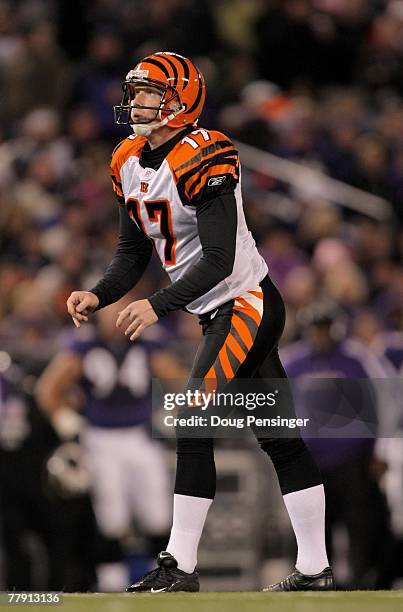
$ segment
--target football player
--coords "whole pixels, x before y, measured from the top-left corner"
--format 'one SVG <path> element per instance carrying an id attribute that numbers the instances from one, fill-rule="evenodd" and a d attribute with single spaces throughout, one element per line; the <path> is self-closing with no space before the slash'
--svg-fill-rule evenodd
<path id="1" fill-rule="evenodd" d="M 121 311 L 116 323 L 133 342 L 145 329 L 173 311 L 182 309 L 199 316 L 204 334 L 191 373 L 191 379 L 205 379 L 219 391 L 235 378 L 252 379 L 287 378 L 278 355 L 278 344 L 284 325 L 285 313 L 282 298 L 268 275 L 267 267 L 245 222 L 242 201 L 238 153 L 230 140 L 222 133 L 197 127 L 205 99 L 205 79 L 192 61 L 175 53 L 159 52 L 146 57 L 126 75 L 121 104 L 115 106 L 115 122 L 130 125 L 134 133 L 121 142 L 113 152 L 111 164 L 112 184 L 119 203 L 120 229 L 117 251 L 103 277 L 91 291 L 74 291 L 66 305 L 77 327 L 87 320 L 90 313 L 118 300 L 137 283 L 147 266 L 154 246 L 172 284 L 146 299 L 134 301 Z M 167 549 L 159 554 L 157 568 L 129 588 L 130 592 L 199 591 L 199 581 L 196 569 L 198 545 L 209 508 L 214 498 L 216 479 L 212 438 L 191 439 L 177 436 L 177 469 L 173 508 L 173 525 Z M 325 501 L 321 475 L 302 439 L 298 436 L 293 439 L 257 436 L 259 444 L 273 462 L 298 544 L 298 554 L 295 572 L 268 590 L 328 590 L 334 587 L 326 553 L 324 529 Z"/>
<path id="2" fill-rule="evenodd" d="M 162 447 L 148 435 L 151 406 L 151 376 L 162 377 L 169 367 L 175 367 L 169 354 L 162 349 L 167 337 L 160 326 L 155 326 L 134 345 L 128 343 L 116 327 L 117 305 L 97 313 L 96 328 L 87 328 L 85 336 L 78 339 L 76 331 L 64 340 L 62 350 L 55 355 L 42 374 L 36 386 L 36 397 L 39 405 L 50 418 L 61 439 L 68 439 L 78 433 L 85 453 L 85 463 L 89 470 L 93 508 L 100 532 L 103 536 L 103 549 L 100 553 L 97 566 L 98 587 L 104 591 L 120 591 L 128 581 L 128 564 L 124 562 L 123 543 L 130 531 L 133 518 L 153 549 L 162 545 L 170 524 L 169 477 Z M 71 405 L 71 391 L 76 385 L 80 390 L 84 423 Z M 131 302 L 127 295 L 125 303 Z"/>

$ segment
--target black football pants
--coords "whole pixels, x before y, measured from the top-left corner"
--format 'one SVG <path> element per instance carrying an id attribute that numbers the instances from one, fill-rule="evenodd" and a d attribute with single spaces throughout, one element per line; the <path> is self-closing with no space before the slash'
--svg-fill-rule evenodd
<path id="1" fill-rule="evenodd" d="M 213 385 L 217 391 L 226 391 L 234 379 L 248 379 L 253 381 L 251 386 L 257 390 L 268 379 L 283 379 L 282 392 L 282 414 L 295 417 L 291 391 L 287 382 L 287 376 L 279 358 L 278 345 L 285 323 L 285 310 L 283 301 L 276 287 L 268 276 L 253 290 L 224 304 L 216 310 L 200 317 L 203 333 L 203 338 L 197 352 L 189 381 L 204 379 L 207 389 Z M 260 446 L 270 457 L 275 468 L 283 495 L 317 485 L 322 483 L 321 474 L 299 433 L 294 438 L 265 436 L 260 438 L 258 431 L 254 431 Z M 177 466 L 175 493 L 179 494 L 214 499 L 216 479 L 213 438 L 187 438 L 177 435 Z"/>

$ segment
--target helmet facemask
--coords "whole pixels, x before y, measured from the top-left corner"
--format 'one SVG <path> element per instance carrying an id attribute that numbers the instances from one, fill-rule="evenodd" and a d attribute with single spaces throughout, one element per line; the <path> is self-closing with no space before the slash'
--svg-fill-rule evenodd
<path id="1" fill-rule="evenodd" d="M 181 103 L 178 92 L 171 86 L 154 79 L 148 78 L 143 78 L 133 77 L 125 80 L 122 87 L 123 91 L 122 99 L 120 105 L 114 106 L 115 123 L 121 125 L 130 125 L 136 135 L 147 136 L 155 129 L 165 125 L 175 117 L 185 110 L 186 106 Z M 160 94 L 160 100 L 158 106 L 143 106 L 135 103 L 138 88 L 143 88 L 155 90 Z M 145 110 L 155 110 L 155 115 L 149 119 L 145 120 L 135 121 L 133 115 L 134 109 Z"/>

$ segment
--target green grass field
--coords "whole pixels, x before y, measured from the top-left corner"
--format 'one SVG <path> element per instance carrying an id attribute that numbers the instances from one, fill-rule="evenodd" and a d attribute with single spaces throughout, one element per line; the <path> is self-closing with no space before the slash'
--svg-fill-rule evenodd
<path id="1" fill-rule="evenodd" d="M 354 592 L 314 593 L 210 593 L 187 594 L 183 593 L 145 595 L 117 594 L 66 594 L 62 605 L 54 606 L 16 606 L 17 609 L 29 608 L 33 611 L 48 612 L 52 609 L 62 612 L 272 612 L 403 612 L 403 591 L 379 591 L 375 592 L 363 591 Z M 13 606 L 0 606 L 0 609 L 10 611 Z"/>

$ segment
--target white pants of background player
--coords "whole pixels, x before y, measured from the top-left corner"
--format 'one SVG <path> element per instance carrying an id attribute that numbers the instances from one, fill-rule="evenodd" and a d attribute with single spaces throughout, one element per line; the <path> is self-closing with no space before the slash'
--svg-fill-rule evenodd
<path id="1" fill-rule="evenodd" d="M 161 535 L 169 530 L 171 522 L 171 484 L 167 468 L 167 463 L 164 451 L 160 443 L 151 439 L 142 427 L 138 427 L 110 429 L 87 426 L 81 438 L 86 454 L 86 459 L 90 473 L 93 505 L 96 518 L 101 533 L 110 539 L 120 539 L 128 533 L 133 520 L 146 535 Z M 98 588 L 103 591 L 123 590 L 128 583 L 127 568 L 122 564 L 102 564 L 97 568 Z"/>

